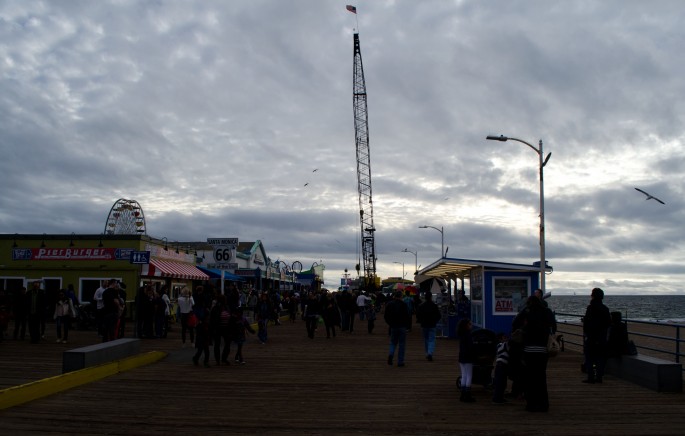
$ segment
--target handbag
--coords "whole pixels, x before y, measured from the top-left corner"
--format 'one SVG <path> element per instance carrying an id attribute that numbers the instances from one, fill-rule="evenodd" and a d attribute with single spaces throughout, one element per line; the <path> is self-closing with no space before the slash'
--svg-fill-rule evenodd
<path id="1" fill-rule="evenodd" d="M 560 345 L 557 339 L 557 335 L 549 335 L 547 347 L 547 352 L 549 357 L 553 357 L 557 355 L 560 349 Z"/>
<path id="2" fill-rule="evenodd" d="M 192 328 L 196 327 L 198 323 L 198 319 L 194 312 L 190 312 L 188 316 L 186 324 L 187 324 L 187 326 Z"/>

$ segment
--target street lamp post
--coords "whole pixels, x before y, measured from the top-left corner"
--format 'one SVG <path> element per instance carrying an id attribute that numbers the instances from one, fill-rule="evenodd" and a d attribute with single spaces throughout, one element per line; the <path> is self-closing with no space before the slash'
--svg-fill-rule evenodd
<path id="1" fill-rule="evenodd" d="M 288 272 L 289 274 L 289 267 L 284 261 L 280 260 L 278 261 L 279 274 L 282 264 L 285 274 L 285 280 L 281 281 L 280 284 L 281 292 L 283 292 L 287 286 L 286 287 Z M 280 274 L 279 275 L 279 279 L 280 278 Z M 289 290 L 292 291 L 292 290 L 293 289 Z"/>
<path id="2" fill-rule="evenodd" d="M 396 264 L 401 264 L 402 266 L 402 279 L 404 280 L 405 273 L 404 262 L 400 262 L 394 261 L 396 262 L 392 262 Z"/>
<path id="3" fill-rule="evenodd" d="M 505 142 L 509 140 L 516 141 L 525 144 L 536 152 L 539 157 L 539 184 L 540 198 L 539 202 L 540 216 L 539 241 L 540 245 L 540 288 L 544 296 L 546 289 L 546 284 L 545 239 L 544 210 L 544 184 L 543 169 L 546 165 L 551 157 L 551 152 L 543 159 L 543 144 L 542 140 L 539 140 L 539 147 L 537 148 L 529 143 L 520 139 L 501 135 L 499 136 L 487 136 L 486 140 L 495 140 Z"/>
<path id="4" fill-rule="evenodd" d="M 406 252 L 414 254 L 415 258 L 415 274 L 417 274 L 418 270 L 418 263 L 417 258 L 418 254 L 417 250 L 416 252 L 414 251 L 408 250 L 408 248 L 406 248 L 402 250 L 402 252 Z"/>
<path id="5" fill-rule="evenodd" d="M 425 226 L 419 226 L 419 228 L 431 228 L 436 230 L 440 232 L 441 234 L 441 258 L 445 258 L 444 243 L 444 231 L 443 227 L 439 228 L 433 226 L 429 226 L 423 225 Z"/>

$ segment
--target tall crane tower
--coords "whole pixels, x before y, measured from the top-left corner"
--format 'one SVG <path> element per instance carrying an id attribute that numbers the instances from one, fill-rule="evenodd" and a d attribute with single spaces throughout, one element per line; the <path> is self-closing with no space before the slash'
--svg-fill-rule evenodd
<path id="1" fill-rule="evenodd" d="M 369 138 L 366 88 L 358 33 L 354 33 L 353 102 L 356 150 L 361 233 L 361 248 L 363 263 L 365 287 L 375 287 L 376 275 L 376 264 L 375 245 L 373 211 Z"/>

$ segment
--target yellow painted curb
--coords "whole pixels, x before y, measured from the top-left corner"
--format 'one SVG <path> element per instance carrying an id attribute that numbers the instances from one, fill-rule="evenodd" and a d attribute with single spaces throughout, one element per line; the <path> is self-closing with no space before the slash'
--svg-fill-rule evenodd
<path id="1" fill-rule="evenodd" d="M 167 356 L 166 352 L 152 351 L 127 358 L 87 368 L 13 387 L 0 390 L 0 410 L 8 408 L 63 391 L 125 371 L 158 361 Z"/>

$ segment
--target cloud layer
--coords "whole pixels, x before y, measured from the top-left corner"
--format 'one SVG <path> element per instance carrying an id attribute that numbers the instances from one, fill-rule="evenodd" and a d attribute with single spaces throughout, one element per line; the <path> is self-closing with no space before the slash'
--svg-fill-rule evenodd
<path id="1" fill-rule="evenodd" d="M 144 207 L 149 235 L 182 241 L 221 237 L 263 241 L 270 257 L 326 265 L 326 285 L 335 287 L 345 268 L 353 271 L 359 257 L 358 201 L 352 106 L 352 32 L 358 26 L 367 87 L 378 272 L 382 277 L 399 275 L 413 273 L 414 256 L 401 250 L 418 251 L 417 264 L 428 265 L 440 255 L 440 233 L 420 225 L 442 227 L 449 256 L 530 264 L 538 258 L 538 162 L 536 153 L 521 143 L 486 141 L 485 135 L 509 135 L 537 145 L 540 138 L 552 156 L 545 170 L 545 209 L 547 258 L 555 271 L 546 282 L 552 293 L 585 292 L 599 284 L 609 293 L 683 292 L 683 130 L 685 81 L 682 77 L 685 12 L 679 2 L 618 1 L 555 3 L 540 1 L 394 1 L 357 3 L 357 16 L 346 11 L 344 2 L 291 1 L 3 2 L 0 7 L 0 170 L 4 177 L 0 208 L 0 233 L 101 233 L 110 207 L 119 198 L 135 199 Z M 666 201 L 666 206 L 648 200 L 632 188 L 639 187 Z"/>

